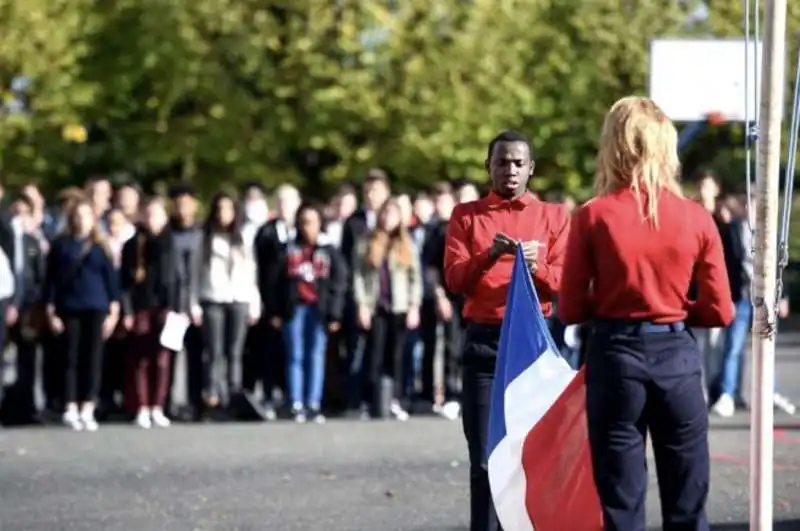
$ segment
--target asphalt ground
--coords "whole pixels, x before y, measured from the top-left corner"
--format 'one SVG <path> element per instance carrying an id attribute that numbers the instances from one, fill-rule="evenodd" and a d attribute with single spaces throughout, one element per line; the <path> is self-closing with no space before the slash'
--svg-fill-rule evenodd
<path id="1" fill-rule="evenodd" d="M 32 530 L 155 531 L 235 530 L 304 531 L 451 531 L 468 529 L 468 471 L 465 446 L 459 423 L 435 418 L 414 418 L 407 423 L 334 420 L 325 425 L 295 425 L 288 422 L 262 423 L 175 425 L 169 429 L 145 431 L 126 425 L 106 425 L 98 433 L 73 433 L 58 427 L 0 429 L 0 531 Z M 749 418 L 746 412 L 729 419 L 713 419 L 710 440 L 712 452 L 712 488 L 707 509 L 715 530 L 747 529 L 748 500 Z M 776 415 L 775 469 L 775 530 L 800 530 L 800 418 Z M 780 391 L 800 403 L 800 335 L 783 334 L 777 360 Z M 648 500 L 648 522 L 652 529 L 660 529 L 656 481 L 652 476 Z"/>

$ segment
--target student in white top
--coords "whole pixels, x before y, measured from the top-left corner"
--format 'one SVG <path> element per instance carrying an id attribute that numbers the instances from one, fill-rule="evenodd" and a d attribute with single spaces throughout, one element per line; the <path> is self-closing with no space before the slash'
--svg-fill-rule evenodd
<path id="1" fill-rule="evenodd" d="M 204 366 L 203 392 L 206 405 L 213 408 L 219 405 L 232 406 L 231 399 L 238 400 L 242 390 L 242 359 L 247 326 L 258 321 L 261 311 L 261 303 L 257 283 L 256 264 L 251 250 L 245 243 L 242 236 L 236 202 L 233 197 L 224 192 L 214 197 L 204 229 L 202 254 L 202 267 L 200 287 L 200 298 L 203 309 L 203 328 L 208 359 Z"/>

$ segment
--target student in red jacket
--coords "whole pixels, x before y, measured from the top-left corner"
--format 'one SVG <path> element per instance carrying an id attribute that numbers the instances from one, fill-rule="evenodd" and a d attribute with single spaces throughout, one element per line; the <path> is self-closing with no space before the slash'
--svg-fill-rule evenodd
<path id="1" fill-rule="evenodd" d="M 579 209 L 572 222 L 559 297 L 558 315 L 565 324 L 592 323 L 586 356 L 587 418 L 595 478 L 607 531 L 627 531 L 645 528 L 645 500 L 647 483 L 646 434 L 650 431 L 658 474 L 664 531 L 709 530 L 704 509 L 709 487 L 708 421 L 697 345 L 688 327 L 725 327 L 733 320 L 733 307 L 720 237 L 711 215 L 701 205 L 683 197 L 678 180 L 677 130 L 661 109 L 649 98 L 627 97 L 614 104 L 606 118 L 600 142 L 595 183 L 596 197 Z M 687 297 L 693 282 L 697 292 L 696 301 Z"/>
<path id="2" fill-rule="evenodd" d="M 518 132 L 506 131 L 498 135 L 489 145 L 486 167 L 491 179 L 492 192 L 479 200 L 460 204 L 453 210 L 445 237 L 444 276 L 447 286 L 453 294 L 464 297 L 463 317 L 466 323 L 463 354 L 462 419 L 470 460 L 471 531 L 496 531 L 500 528 L 491 497 L 486 465 L 485 445 L 490 405 L 490 394 L 494 376 L 499 337 L 517 244 L 521 242 L 546 316 L 551 313 L 552 300 L 559 288 L 563 258 L 569 226 L 567 213 L 563 206 L 542 202 L 527 190 L 534 168 L 531 146 L 527 139 Z"/>

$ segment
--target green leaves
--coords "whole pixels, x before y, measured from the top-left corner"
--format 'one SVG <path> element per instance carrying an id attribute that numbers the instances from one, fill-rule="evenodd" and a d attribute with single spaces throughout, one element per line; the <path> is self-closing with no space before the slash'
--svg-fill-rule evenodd
<path id="1" fill-rule="evenodd" d="M 649 42 L 654 37 L 683 35 L 688 7 L 679 2 L 528 0 L 405 0 L 203 0 L 164 2 L 160 0 L 0 0 L 0 97 L 7 102 L 16 98 L 10 83 L 20 74 L 30 78 L 28 113 L 0 112 L 0 171 L 20 181 L 38 173 L 55 186 L 94 170 L 129 170 L 143 180 L 186 176 L 210 192 L 223 181 L 260 180 L 268 184 L 295 180 L 316 194 L 340 180 L 358 178 L 368 166 L 383 165 L 407 185 L 424 185 L 442 177 L 469 176 L 481 179 L 487 141 L 502 129 L 518 129 L 531 137 L 537 157 L 537 186 L 578 190 L 591 182 L 596 141 L 605 111 L 614 100 L 628 93 L 646 93 Z M 741 1 L 711 2 L 710 32 L 721 35 L 735 34 L 741 26 Z"/>

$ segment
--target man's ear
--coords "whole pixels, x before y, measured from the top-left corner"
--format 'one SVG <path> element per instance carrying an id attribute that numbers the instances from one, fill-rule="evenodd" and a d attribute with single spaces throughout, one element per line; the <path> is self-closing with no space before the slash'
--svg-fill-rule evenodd
<path id="1" fill-rule="evenodd" d="M 535 167 L 535 162 L 533 161 L 531 161 L 531 165 L 529 175 L 529 177 L 532 177 L 534 173 Z"/>

